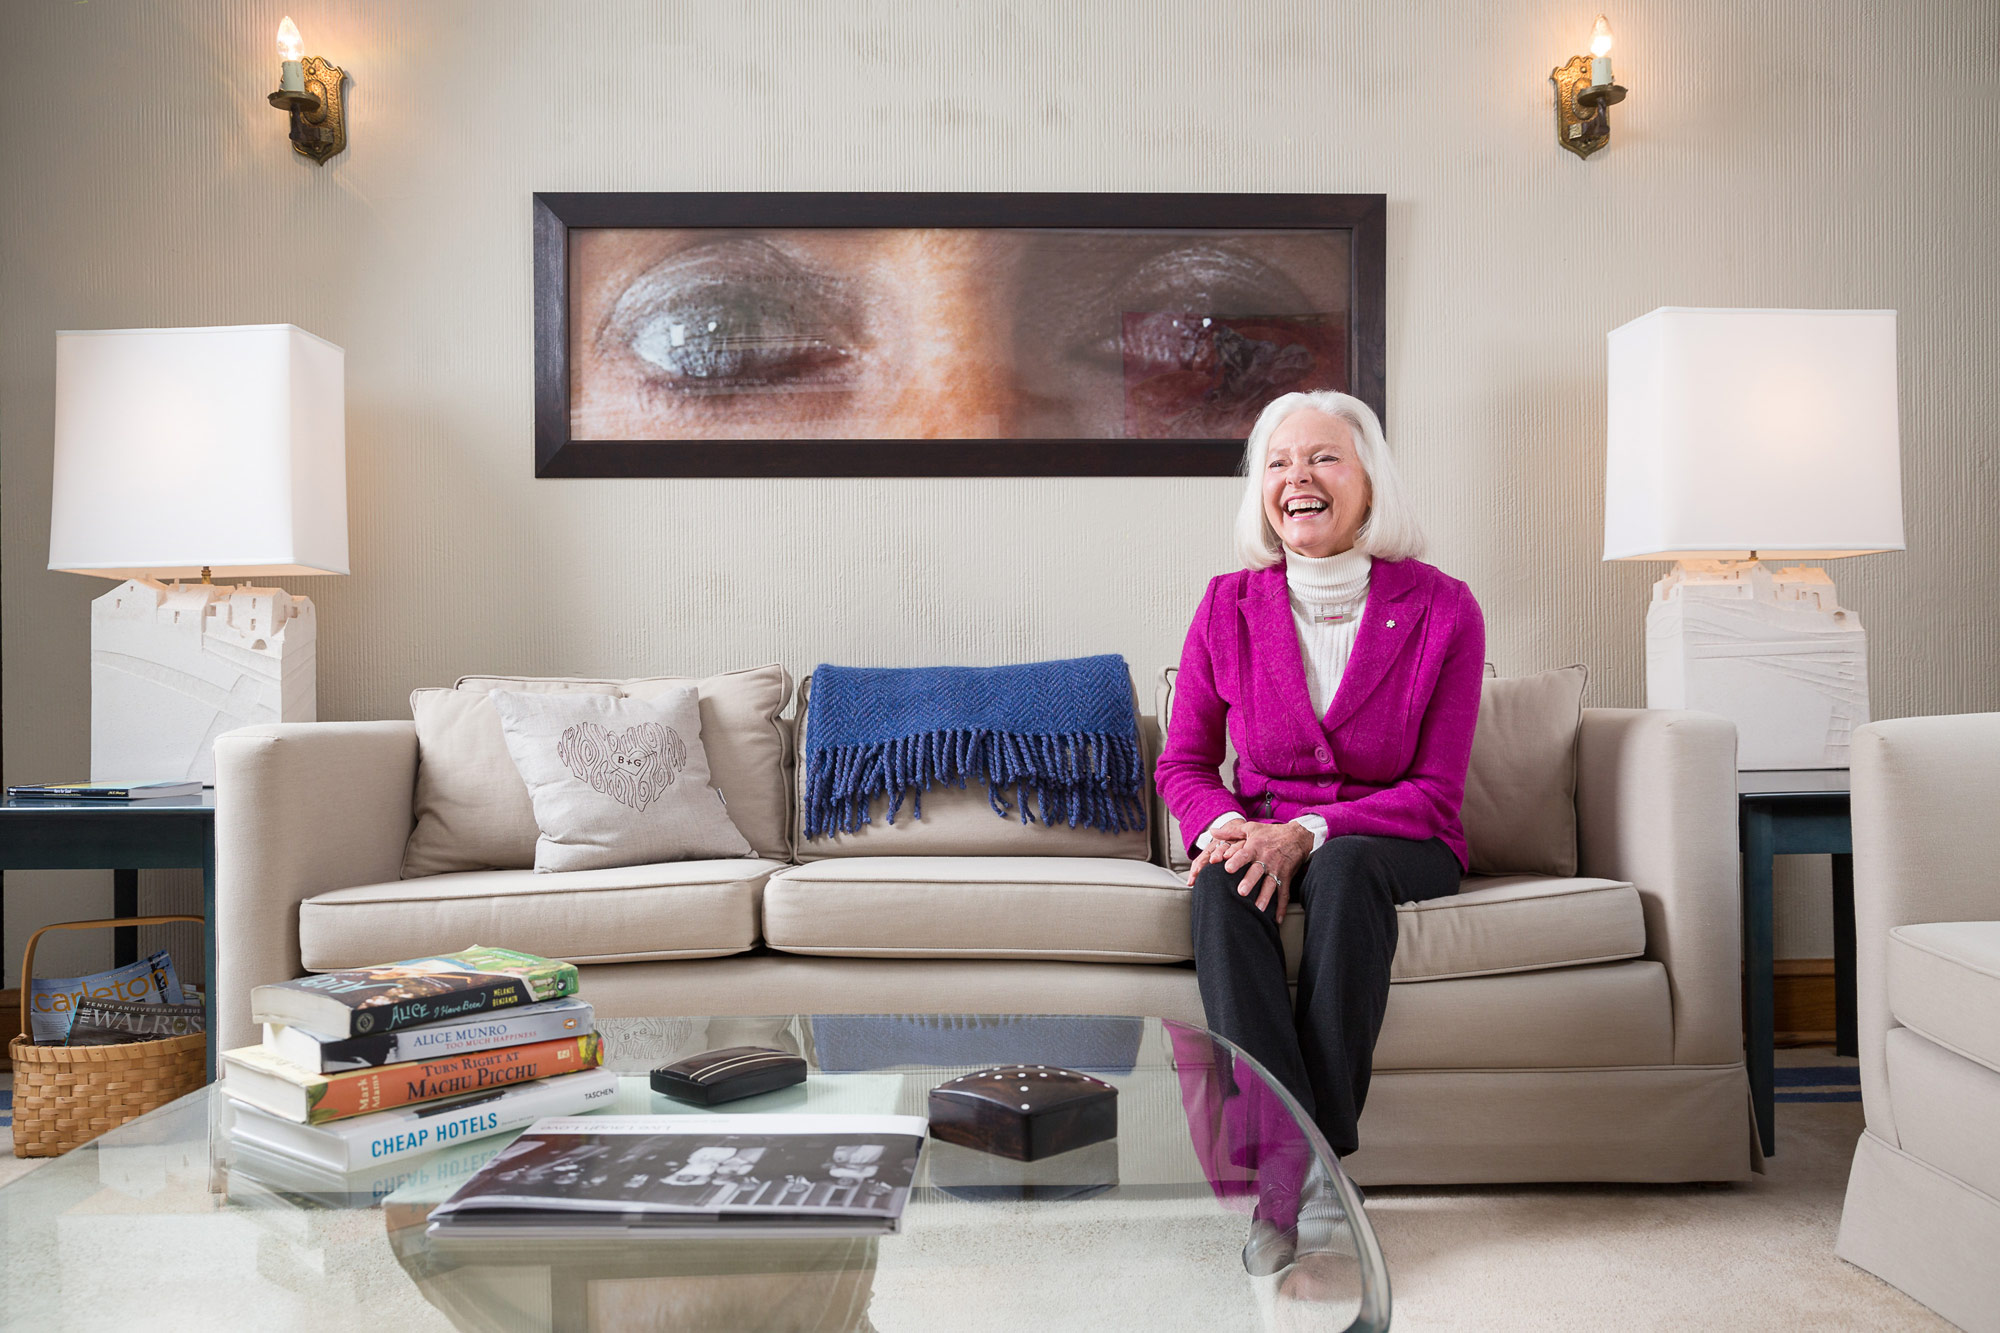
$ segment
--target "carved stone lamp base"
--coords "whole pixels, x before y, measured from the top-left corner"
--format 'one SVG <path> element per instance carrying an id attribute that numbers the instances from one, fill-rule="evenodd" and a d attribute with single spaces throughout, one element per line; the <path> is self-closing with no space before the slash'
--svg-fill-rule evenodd
<path id="1" fill-rule="evenodd" d="M 1771 569 L 1758 561 L 1683 561 L 1656 584 L 1647 622 L 1648 707 L 1697 710 L 1727 717 L 1737 725 L 1739 770 L 1847 768 L 1851 732 L 1869 720 L 1865 633 L 1857 615 L 1838 606 L 1831 579 L 1818 567 Z"/>
<path id="2" fill-rule="evenodd" d="M 276 588 L 127 579 L 92 603 L 92 684 L 91 779 L 95 781 L 214 780 L 213 740 L 224 731 L 258 723 L 315 721 L 316 616 L 312 602 Z"/>

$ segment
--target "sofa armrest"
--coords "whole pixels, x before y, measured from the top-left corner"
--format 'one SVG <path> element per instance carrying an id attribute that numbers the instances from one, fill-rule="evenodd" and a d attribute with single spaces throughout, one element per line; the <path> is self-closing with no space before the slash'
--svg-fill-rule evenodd
<path id="1" fill-rule="evenodd" d="M 1674 1020 L 1674 1059 L 1677 1064 L 1718 1064 L 1742 1062 L 1740 862 L 1736 800 L 1735 726 L 1721 717 L 1685 710 L 1585 709 L 1579 743 L 1577 795 L 1579 874 L 1632 882 L 1640 893 L 1645 917 L 1646 956 L 1665 965 Z"/>
<path id="2" fill-rule="evenodd" d="M 1888 1031 L 1896 1025 L 1890 1009 L 1885 972 L 1889 932 L 1898 926 L 1931 922 L 2000 919 L 2000 886 L 1993 867 L 2000 854 L 2000 831 L 1993 814 L 2000 805 L 2000 713 L 1915 717 L 1866 724 L 1852 738 L 1851 802 L 1856 938 L 1857 1032 L 1864 1110 L 1869 1130 L 1892 1145 L 1899 1142 L 1888 1091 L 1885 1046 Z"/>
<path id="3" fill-rule="evenodd" d="M 301 975 L 297 906 L 303 899 L 332 889 L 397 879 L 412 824 L 417 752 L 415 723 L 391 721 L 260 725 L 227 732 L 216 740 L 216 907 L 210 927 L 216 938 L 215 1009 L 220 1050 L 260 1040 L 249 1014 L 248 994 L 254 986 Z"/>

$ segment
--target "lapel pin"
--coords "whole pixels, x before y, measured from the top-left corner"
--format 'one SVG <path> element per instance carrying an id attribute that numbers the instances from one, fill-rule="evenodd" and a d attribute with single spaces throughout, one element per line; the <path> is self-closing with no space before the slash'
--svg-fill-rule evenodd
<path id="1" fill-rule="evenodd" d="M 1394 628 L 1397 622 L 1393 619 L 1388 619 L 1385 625 L 1389 628 Z"/>

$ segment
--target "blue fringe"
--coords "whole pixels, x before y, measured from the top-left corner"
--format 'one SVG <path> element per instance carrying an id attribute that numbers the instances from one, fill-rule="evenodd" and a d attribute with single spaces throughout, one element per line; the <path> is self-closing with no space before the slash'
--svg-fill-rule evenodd
<path id="1" fill-rule="evenodd" d="M 1025 734 L 976 727 L 925 732 L 893 739 L 812 748 L 808 753 L 804 805 L 805 838 L 816 839 L 836 832 L 855 833 L 872 822 L 870 803 L 875 796 L 890 795 L 886 821 L 893 826 L 907 794 L 914 818 L 922 819 L 921 795 L 940 785 L 967 789 L 972 778 L 984 779 L 994 813 L 1051 826 L 1087 827 L 1108 833 L 1144 829 L 1143 764 L 1136 735 L 1103 733 Z"/>

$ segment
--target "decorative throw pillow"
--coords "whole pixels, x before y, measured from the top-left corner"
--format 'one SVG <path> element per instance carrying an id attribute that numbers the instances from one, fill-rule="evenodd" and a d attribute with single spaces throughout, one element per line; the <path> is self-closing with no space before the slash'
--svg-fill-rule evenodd
<path id="1" fill-rule="evenodd" d="M 466 676 L 457 682 L 459 691 L 544 692 L 601 689 L 607 684 L 621 696 L 644 700 L 664 691 L 692 685 L 699 693 L 701 739 L 715 787 L 723 793 L 731 819 L 760 856 L 778 860 L 790 859 L 793 772 L 790 729 L 779 718 L 791 700 L 793 681 L 787 669 L 776 664 L 713 674 L 707 677 L 675 676 L 644 677 L 610 682 L 540 677 Z M 529 840 L 535 835 L 530 819 Z"/>
<path id="2" fill-rule="evenodd" d="M 788 860 L 791 835 L 791 736 L 780 716 L 792 695 L 792 678 L 782 666 L 770 665 L 697 678 L 682 676 L 611 680 L 549 677 L 465 676 L 451 689 L 422 689 L 410 696 L 418 734 L 419 759 L 413 805 L 415 824 L 405 848 L 402 879 L 473 870 L 531 868 L 538 836 L 532 803 L 508 752 L 498 715 L 488 697 L 495 690 L 519 693 L 588 693 L 645 699 L 662 690 L 693 686 L 699 691 L 702 739 L 713 783 L 725 796 L 731 819 L 761 856 Z"/>
<path id="3" fill-rule="evenodd" d="M 406 879 L 471 870 L 528 868 L 534 864 L 538 831 L 530 796 L 508 753 L 500 719 L 488 692 L 430 688 L 412 692 L 411 707 L 416 724 L 419 757 L 413 799 L 415 824 L 406 845 L 401 874 Z M 574 682 L 575 690 L 615 697 L 620 688 L 611 682 Z"/>
<path id="4" fill-rule="evenodd" d="M 506 746 L 527 789 L 539 831 L 533 865 L 538 872 L 574 871 L 671 861 L 749 856 L 753 850 L 727 814 L 721 795 L 711 786 L 708 762 L 701 743 L 697 689 L 688 684 L 644 700 L 585 693 L 523 693 L 495 691 L 489 697 L 500 718 Z"/>
<path id="5" fill-rule="evenodd" d="M 1574 876 L 1577 867 L 1576 758 L 1587 669 L 1578 665 L 1521 677 L 1485 679 L 1462 810 L 1472 874 L 1532 873 L 1559 876 Z"/>

